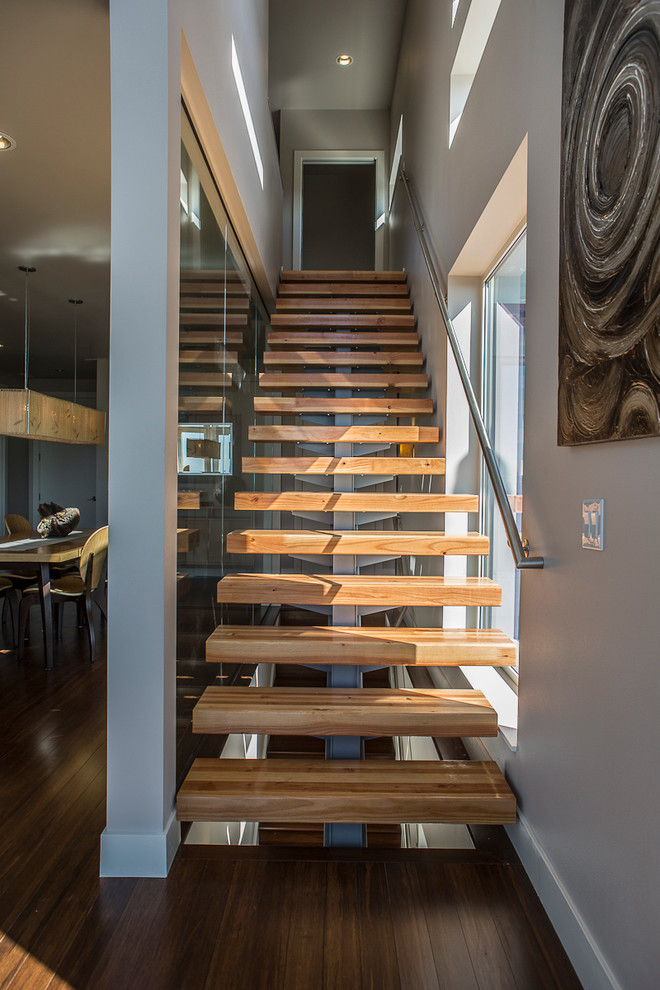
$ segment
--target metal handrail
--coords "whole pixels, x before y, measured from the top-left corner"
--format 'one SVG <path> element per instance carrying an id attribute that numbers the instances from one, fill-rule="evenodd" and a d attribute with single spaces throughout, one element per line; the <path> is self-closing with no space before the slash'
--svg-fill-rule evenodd
<path id="1" fill-rule="evenodd" d="M 502 478 L 471 382 L 467 366 L 449 314 L 425 233 L 425 229 L 411 191 L 410 181 L 405 169 L 403 159 L 400 159 L 397 177 L 403 184 L 426 265 L 457 367 L 488 473 L 513 557 L 517 569 L 544 568 L 544 558 L 539 556 L 530 556 L 528 542 L 523 543 L 513 514 Z"/>

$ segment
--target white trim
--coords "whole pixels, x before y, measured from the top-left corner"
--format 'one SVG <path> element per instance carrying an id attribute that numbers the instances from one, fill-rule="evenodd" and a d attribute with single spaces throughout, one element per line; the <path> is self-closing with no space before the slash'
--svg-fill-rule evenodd
<path id="1" fill-rule="evenodd" d="M 540 841 L 523 815 L 518 810 L 518 823 L 514 826 L 506 826 L 507 832 L 534 887 L 570 959 L 585 990 L 623 990 L 591 934 L 586 923 L 544 850 Z"/>
<path id="2" fill-rule="evenodd" d="M 172 863 L 180 842 L 180 825 L 176 818 L 176 812 L 173 811 L 167 825 L 163 831 L 158 833 L 121 833 L 111 832 L 105 829 L 101 835 L 100 877 L 166 877 Z"/>
<path id="3" fill-rule="evenodd" d="M 376 162 L 376 205 L 374 221 L 387 210 L 387 190 L 385 176 L 385 153 L 381 150 L 295 150 L 294 155 L 293 194 L 293 268 L 299 270 L 302 264 L 302 208 L 303 166 L 310 163 L 354 164 Z M 382 270 L 384 266 L 385 224 L 375 234 L 375 270 Z"/>
<path id="4" fill-rule="evenodd" d="M 587 924 L 554 867 L 532 827 L 518 807 L 516 824 L 505 827 L 523 866 L 585 990 L 625 990 L 616 978 L 591 933 Z M 495 760 L 504 774 L 507 761 L 506 755 L 494 740 L 471 737 L 462 740 L 472 760 Z"/>

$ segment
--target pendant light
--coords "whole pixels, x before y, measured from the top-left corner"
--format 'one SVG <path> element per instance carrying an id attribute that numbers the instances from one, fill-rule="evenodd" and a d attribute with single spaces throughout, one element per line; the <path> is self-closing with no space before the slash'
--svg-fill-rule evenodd
<path id="1" fill-rule="evenodd" d="M 77 307 L 83 304 L 83 300 L 76 298 L 69 298 L 68 302 L 74 306 L 74 403 L 77 402 L 77 341 L 78 319 L 78 311 Z"/>
<path id="2" fill-rule="evenodd" d="M 36 270 L 33 266 L 21 265 L 18 269 L 25 274 L 24 370 L 24 389 L 0 389 L 0 435 L 67 443 L 103 445 L 105 441 L 105 412 L 77 404 L 77 307 L 83 300 L 69 299 L 75 305 L 74 316 L 74 403 L 39 393 L 28 389 L 30 345 L 30 299 L 29 278 Z"/>

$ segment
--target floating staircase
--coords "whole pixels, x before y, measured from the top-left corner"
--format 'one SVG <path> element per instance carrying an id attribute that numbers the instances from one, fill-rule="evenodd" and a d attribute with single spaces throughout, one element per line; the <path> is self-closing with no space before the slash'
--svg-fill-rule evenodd
<path id="1" fill-rule="evenodd" d="M 284 272 L 260 378 L 262 390 L 296 394 L 255 397 L 255 413 L 294 418 L 279 425 L 252 425 L 248 437 L 255 443 L 299 444 L 299 456 L 244 457 L 243 472 L 294 477 L 289 491 L 236 493 L 236 510 L 286 512 L 305 522 L 298 529 L 241 529 L 227 535 L 229 553 L 285 555 L 291 566 L 286 573 L 229 573 L 218 583 L 218 603 L 275 604 L 309 610 L 309 625 L 219 626 L 207 641 L 208 662 L 273 663 L 277 672 L 314 667 L 326 686 L 276 677 L 274 688 L 209 686 L 194 710 L 193 731 L 203 733 L 245 733 L 271 736 L 268 760 L 199 759 L 194 762 L 177 798 L 178 818 L 184 821 L 258 821 L 263 841 L 279 841 L 288 834 L 319 842 L 321 821 L 327 845 L 357 845 L 392 841 L 401 822 L 499 824 L 515 822 L 515 799 L 495 762 L 394 760 L 390 739 L 401 736 L 494 736 L 497 732 L 497 714 L 479 690 L 392 689 L 386 676 L 364 686 L 372 671 L 407 666 L 507 665 L 515 662 L 515 644 L 497 630 L 414 628 L 366 625 L 365 616 L 407 606 L 495 606 L 501 603 L 501 588 L 489 579 L 374 573 L 373 565 L 390 566 L 399 556 L 481 555 L 489 553 L 488 539 L 477 533 L 452 534 L 385 527 L 402 512 L 475 512 L 479 503 L 474 495 L 404 494 L 382 489 L 400 475 L 443 475 L 444 459 L 417 455 L 407 445 L 438 442 L 438 430 L 414 425 L 414 417 L 432 413 L 432 401 L 407 395 L 428 385 L 403 272 Z M 187 329 L 186 347 L 199 342 L 196 331 Z M 200 298 L 212 291 L 210 276 Z M 327 616 L 328 625 L 318 624 L 319 614 Z"/>

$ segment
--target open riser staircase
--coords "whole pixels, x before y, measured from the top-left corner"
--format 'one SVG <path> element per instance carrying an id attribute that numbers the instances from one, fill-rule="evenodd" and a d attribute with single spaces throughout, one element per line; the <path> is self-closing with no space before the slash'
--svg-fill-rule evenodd
<path id="1" fill-rule="evenodd" d="M 402 272 L 283 272 L 259 386 L 268 394 L 254 399 L 256 414 L 283 417 L 283 425 L 253 425 L 248 438 L 256 443 L 297 444 L 297 456 L 243 458 L 243 471 L 293 478 L 282 492 L 238 492 L 234 501 L 237 510 L 291 513 L 301 528 L 238 530 L 227 535 L 229 553 L 283 555 L 300 562 L 284 574 L 229 573 L 218 584 L 219 603 L 274 604 L 309 610 L 310 625 L 219 626 L 207 641 L 208 662 L 294 664 L 324 672 L 326 686 L 208 687 L 194 711 L 193 730 L 202 733 L 242 733 L 325 739 L 325 760 L 281 757 L 263 760 L 199 759 L 194 762 L 177 798 L 178 818 L 184 821 L 251 821 L 289 824 L 294 828 L 323 821 L 326 845 L 364 845 L 366 827 L 415 822 L 502 824 L 516 821 L 515 799 L 495 762 L 365 759 L 365 739 L 403 736 L 494 736 L 497 732 L 497 715 L 481 692 L 473 690 L 407 689 L 363 685 L 365 672 L 380 668 L 425 666 L 507 665 L 515 663 L 515 644 L 497 630 L 414 628 L 372 624 L 374 614 L 407 606 L 495 606 L 501 603 L 501 588 L 488 579 L 374 573 L 371 565 L 395 561 L 400 556 L 487 555 L 488 539 L 478 533 L 417 532 L 391 525 L 402 512 L 476 512 L 476 495 L 404 494 L 383 489 L 401 475 L 443 475 L 444 459 L 415 455 L 412 445 L 438 442 L 438 429 L 415 425 L 415 418 L 433 412 L 405 278 Z M 314 612 L 327 614 L 329 625 L 315 624 Z"/>

